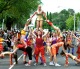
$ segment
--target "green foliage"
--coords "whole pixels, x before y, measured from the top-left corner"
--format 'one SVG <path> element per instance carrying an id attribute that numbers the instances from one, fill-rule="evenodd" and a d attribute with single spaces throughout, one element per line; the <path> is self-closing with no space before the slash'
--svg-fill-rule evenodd
<path id="1" fill-rule="evenodd" d="M 68 9 L 69 15 L 74 15 L 74 13 L 75 13 L 73 9 Z"/>
<path id="2" fill-rule="evenodd" d="M 5 19 L 5 24 L 11 24 L 12 25 L 16 23 L 22 24 L 23 25 L 30 16 L 30 14 L 34 12 L 37 8 L 37 6 L 42 2 L 39 0 L 0 0 L 0 16 L 1 18 L 0 19 L 4 19 L 3 18 Z M 6 25 L 6 26 L 7 26 L 8 25 Z M 11 26 L 10 25 L 10 27 L 11 27 Z"/>
<path id="3" fill-rule="evenodd" d="M 48 19 L 53 22 L 54 25 L 58 26 L 61 30 L 68 29 L 69 28 L 67 24 L 66 25 L 66 20 L 70 17 L 68 16 L 73 16 L 74 12 L 74 10 L 72 9 L 67 9 L 69 10 L 64 9 L 63 10 L 58 13 L 59 12 L 51 13 L 49 14 L 47 11 L 48 17 Z M 70 29 L 72 29 L 71 27 Z M 71 22 L 72 22 L 72 21 L 71 20 Z"/>
<path id="4" fill-rule="evenodd" d="M 69 30 L 67 29 L 73 30 L 74 24 L 74 19 L 73 21 L 74 17 L 75 16 L 70 16 L 66 21 L 66 29 Z"/>
<path id="5" fill-rule="evenodd" d="M 24 26 L 24 25 L 26 21 L 35 10 L 36 10 L 38 5 L 41 4 L 41 0 L 0 0 L 0 26 L 2 23 L 3 18 L 5 21 L 5 25 L 7 26 L 7 30 L 8 29 L 12 28 L 10 27 L 16 24 L 18 25 L 18 28 Z M 64 9 L 62 10 L 58 13 L 59 12 L 51 13 L 47 12 L 47 18 L 51 21 L 52 21 L 54 25 L 58 26 L 62 31 L 64 29 L 69 30 L 67 29 L 73 30 L 74 23 L 73 18 L 74 20 L 74 10 L 72 9 L 67 9 L 69 10 Z M 79 26 L 80 18 L 80 13 L 76 13 L 76 29 L 78 24 Z M 44 20 L 43 27 L 44 28 L 48 29 L 52 30 L 52 29 Z"/>

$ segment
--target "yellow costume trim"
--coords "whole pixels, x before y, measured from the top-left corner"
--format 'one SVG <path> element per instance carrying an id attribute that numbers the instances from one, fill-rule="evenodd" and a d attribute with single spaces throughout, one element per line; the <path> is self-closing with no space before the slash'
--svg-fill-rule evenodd
<path id="1" fill-rule="evenodd" d="M 3 42 L 5 40 L 2 38 L 0 38 L 0 42 Z"/>
<path id="2" fill-rule="evenodd" d="M 36 20 L 43 20 L 43 19 L 42 15 L 38 15 Z"/>
<path id="3" fill-rule="evenodd" d="M 35 20 L 43 20 L 42 10 L 41 12 L 39 12 L 37 10 L 37 19 Z"/>
<path id="4" fill-rule="evenodd" d="M 21 30 L 21 35 L 26 35 L 26 31 L 25 30 Z"/>

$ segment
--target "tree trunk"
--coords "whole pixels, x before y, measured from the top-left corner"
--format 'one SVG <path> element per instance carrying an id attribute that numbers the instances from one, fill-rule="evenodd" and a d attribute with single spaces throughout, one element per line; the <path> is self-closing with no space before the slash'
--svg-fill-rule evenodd
<path id="1" fill-rule="evenodd" d="M 7 30 L 11 30 L 11 27 L 13 23 L 13 19 L 9 17 L 8 17 L 6 21 L 6 26 Z"/>

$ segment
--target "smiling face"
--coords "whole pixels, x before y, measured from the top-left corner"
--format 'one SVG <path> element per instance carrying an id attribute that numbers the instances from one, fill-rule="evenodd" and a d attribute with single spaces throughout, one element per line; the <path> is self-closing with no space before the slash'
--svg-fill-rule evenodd
<path id="1" fill-rule="evenodd" d="M 32 39 L 32 34 L 30 34 L 29 37 L 29 39 Z"/>
<path id="2" fill-rule="evenodd" d="M 39 29 L 37 33 L 39 35 L 41 35 L 41 31 Z"/>
<path id="3" fill-rule="evenodd" d="M 47 37 L 50 37 L 50 32 L 48 32 L 47 35 Z"/>
<path id="4" fill-rule="evenodd" d="M 56 37 L 57 36 L 55 32 L 53 32 L 53 37 Z"/>

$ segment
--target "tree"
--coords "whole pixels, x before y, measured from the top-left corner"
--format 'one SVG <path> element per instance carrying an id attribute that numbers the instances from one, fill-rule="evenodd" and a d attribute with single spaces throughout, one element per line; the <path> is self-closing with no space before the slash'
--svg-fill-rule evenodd
<path id="1" fill-rule="evenodd" d="M 68 11 L 70 15 L 74 15 L 74 10 L 72 9 L 68 9 Z"/>
<path id="2" fill-rule="evenodd" d="M 77 25 L 77 30 L 80 31 L 80 13 L 78 13 L 80 12 L 76 13 L 77 24 L 76 27 Z"/>
<path id="3" fill-rule="evenodd" d="M 37 7 L 41 2 L 40 0 L 0 0 L 0 14 L 3 15 L 1 19 L 5 18 L 3 19 L 5 19 L 5 23 L 7 27 L 7 29 L 9 29 L 10 31 L 11 26 L 16 23 L 17 25 L 17 23 L 24 24 L 28 18 L 29 18 L 31 13 L 33 13 L 33 11 L 35 11 Z M 8 24 L 9 24 L 9 25 L 8 26 Z"/>
<path id="4" fill-rule="evenodd" d="M 70 16 L 66 21 L 66 29 L 69 30 L 67 29 L 71 30 L 75 29 L 73 28 L 74 26 L 74 19 L 73 21 L 74 17 L 75 16 Z"/>

